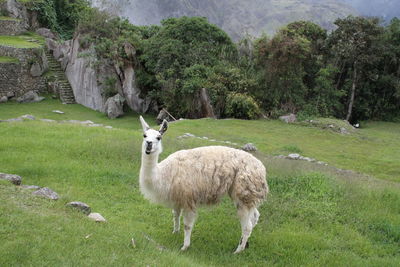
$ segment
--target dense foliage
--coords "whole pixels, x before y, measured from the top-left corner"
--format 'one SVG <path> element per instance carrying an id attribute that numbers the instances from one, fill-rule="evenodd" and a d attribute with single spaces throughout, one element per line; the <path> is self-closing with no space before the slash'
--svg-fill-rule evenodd
<path id="1" fill-rule="evenodd" d="M 378 19 L 348 16 L 335 22 L 337 28 L 329 34 L 319 26 L 311 22 L 301 21 L 291 23 L 279 30 L 272 38 L 264 35 L 257 39 L 246 37 L 235 45 L 227 34 L 204 18 L 196 17 L 169 18 L 163 21 L 160 26 L 134 26 L 124 19 L 114 17 L 91 7 L 87 0 L 33 0 L 32 8 L 39 11 L 42 23 L 65 37 L 71 36 L 73 30 L 80 34 L 81 45 L 88 47 L 93 47 L 98 55 L 120 65 L 129 63 L 135 66 L 138 84 L 142 92 L 142 97 L 150 97 L 156 106 L 167 108 L 174 116 L 195 118 L 203 116 L 199 110 L 200 89 L 206 88 L 216 116 L 252 119 L 262 114 L 273 117 L 290 112 L 299 113 L 304 118 L 315 116 L 335 117 L 354 121 L 368 119 L 394 120 L 400 118 L 400 21 L 396 18 L 384 27 Z"/>

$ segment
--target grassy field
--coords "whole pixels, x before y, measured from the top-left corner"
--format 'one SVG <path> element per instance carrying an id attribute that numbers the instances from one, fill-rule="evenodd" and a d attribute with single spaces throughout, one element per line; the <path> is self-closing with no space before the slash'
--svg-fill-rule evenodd
<path id="1" fill-rule="evenodd" d="M 399 176 L 400 124 L 369 121 L 355 134 L 347 136 L 316 128 L 285 124 L 277 121 L 205 120 L 188 120 L 172 123 L 164 140 L 164 151 L 162 158 L 179 149 L 212 144 L 208 140 L 176 138 L 186 132 L 219 140 L 227 140 L 241 144 L 252 142 L 261 150 L 257 155 L 267 166 L 271 191 L 267 201 L 260 209 L 261 218 L 252 235 L 249 249 L 238 255 L 232 255 L 240 236 L 240 228 L 233 205 L 227 198 L 217 207 L 201 208 L 193 233 L 191 249 L 183 253 L 179 251 L 184 234 L 172 235 L 172 215 L 170 210 L 151 204 L 141 196 L 138 186 L 140 159 L 141 132 L 137 115 L 131 114 L 116 120 L 108 120 L 104 115 L 77 105 L 62 105 L 56 100 L 47 100 L 41 103 L 29 104 L 6 103 L 0 105 L 0 119 L 14 118 L 24 114 L 32 114 L 39 118 L 62 120 L 76 119 L 111 125 L 113 129 L 85 127 L 77 125 L 30 121 L 0 124 L 0 172 L 19 174 L 23 177 L 23 183 L 49 187 L 60 193 L 61 199 L 54 202 L 31 196 L 30 192 L 3 182 L 0 185 L 0 266 L 147 266 L 391 266 L 397 266 L 400 261 L 400 193 Z M 298 152 L 336 166 L 366 173 L 377 178 L 356 174 L 351 172 L 337 175 L 314 164 L 274 159 L 271 155 L 285 154 Z M 97 225 L 81 214 L 65 207 L 68 201 L 82 201 L 88 203 L 94 212 L 100 212 L 109 222 Z M 145 234 L 166 248 L 161 252 L 154 243 L 146 239 Z M 136 240 L 137 248 L 130 246 L 131 237 Z M 52 113 L 54 109 L 65 111 L 63 115 Z M 148 122 L 155 122 L 147 117 Z"/>

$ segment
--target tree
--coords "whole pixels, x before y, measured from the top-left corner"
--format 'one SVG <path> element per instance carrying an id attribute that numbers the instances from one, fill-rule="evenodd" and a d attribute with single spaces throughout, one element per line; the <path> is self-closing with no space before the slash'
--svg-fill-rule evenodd
<path id="1" fill-rule="evenodd" d="M 355 100 L 359 90 L 364 90 L 360 84 L 363 80 L 367 80 L 367 70 L 379 61 L 379 57 L 381 48 L 379 41 L 383 32 L 383 28 L 379 24 L 379 20 L 375 18 L 367 18 L 350 16 L 343 19 L 338 19 L 335 23 L 338 27 L 330 36 L 328 41 L 332 54 L 332 59 L 335 65 L 340 71 L 338 78 L 337 85 L 346 87 L 349 83 L 346 83 L 346 79 L 351 82 L 347 89 L 348 101 L 347 109 L 345 119 L 349 121 L 352 117 Z"/>
<path id="2" fill-rule="evenodd" d="M 162 25 L 158 32 L 142 43 L 144 48 L 140 59 L 145 67 L 147 72 L 155 76 L 160 88 L 153 88 L 164 102 L 159 104 L 164 105 L 177 116 L 192 116 L 197 112 L 189 109 L 194 107 L 192 103 L 198 92 L 204 85 L 201 84 L 206 80 L 198 73 L 211 72 L 207 69 L 219 64 L 222 60 L 228 60 L 233 57 L 237 57 L 237 51 L 233 43 L 227 34 L 216 26 L 209 23 L 205 18 L 195 17 L 182 17 L 180 18 L 170 18 L 162 21 Z M 180 106 L 185 106 L 185 109 L 180 109 Z"/>

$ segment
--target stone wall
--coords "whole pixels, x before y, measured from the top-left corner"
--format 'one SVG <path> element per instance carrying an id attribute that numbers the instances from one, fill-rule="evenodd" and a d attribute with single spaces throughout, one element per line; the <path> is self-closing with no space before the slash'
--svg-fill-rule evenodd
<path id="1" fill-rule="evenodd" d="M 21 65 L 18 63 L 0 63 L 0 97 L 4 96 L 8 96 L 6 95 L 11 92 L 15 94 L 18 93 L 20 94 L 19 89 L 20 80 L 21 74 Z"/>
<path id="2" fill-rule="evenodd" d="M 19 35 L 26 31 L 26 29 L 23 22 L 21 20 L 15 19 L 8 19 L 10 20 L 4 19 L 0 19 L 0 35 Z"/>
<path id="3" fill-rule="evenodd" d="M 11 92 L 16 96 L 20 96 L 31 90 L 35 90 L 39 92 L 43 92 L 46 91 L 45 79 L 42 75 L 47 69 L 47 61 L 44 52 L 42 48 L 27 48 L 27 49 L 4 46 L 0 46 L 0 55 L 19 59 L 19 63 L 0 63 L 0 97 L 6 95 Z"/>

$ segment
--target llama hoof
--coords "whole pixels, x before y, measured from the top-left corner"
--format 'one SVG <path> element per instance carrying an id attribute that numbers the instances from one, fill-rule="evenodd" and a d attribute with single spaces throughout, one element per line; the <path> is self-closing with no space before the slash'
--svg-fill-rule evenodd
<path id="1" fill-rule="evenodd" d="M 172 234 L 176 234 L 179 233 L 179 229 L 177 230 L 173 230 Z"/>
<path id="2" fill-rule="evenodd" d="M 187 250 L 189 246 L 184 246 L 186 245 L 182 246 L 181 251 L 186 251 Z"/>
<path id="3" fill-rule="evenodd" d="M 243 249 L 237 248 L 235 252 L 232 254 L 237 254 L 241 252 L 242 250 L 243 252 Z"/>

